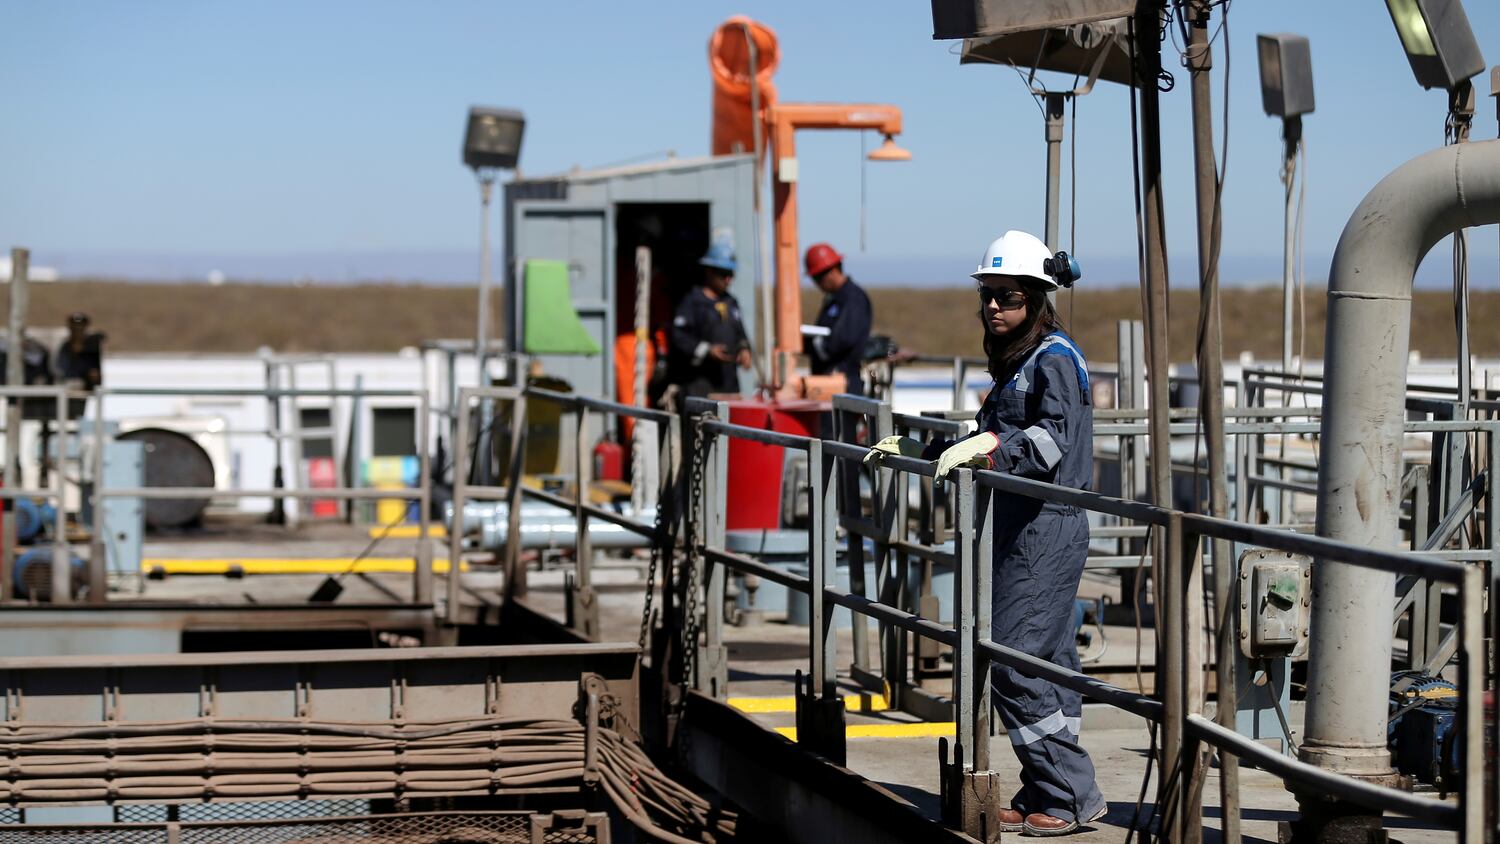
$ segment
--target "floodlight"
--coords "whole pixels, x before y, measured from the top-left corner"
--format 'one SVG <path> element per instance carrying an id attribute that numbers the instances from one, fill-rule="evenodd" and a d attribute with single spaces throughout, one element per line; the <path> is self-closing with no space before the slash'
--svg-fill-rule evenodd
<path id="1" fill-rule="evenodd" d="M 1388 9 L 1418 83 L 1426 89 L 1439 88 L 1452 90 L 1485 69 L 1485 63 L 1460 0 L 1386 0 Z"/>
<path id="2" fill-rule="evenodd" d="M 1314 110 L 1314 95 L 1309 42 L 1306 37 L 1292 34 L 1259 34 L 1257 38 L 1263 107 L 1267 115 L 1285 118 L 1298 117 Z"/>
<path id="3" fill-rule="evenodd" d="M 513 169 L 518 162 L 525 122 L 522 113 L 516 110 L 481 107 L 472 107 L 469 111 L 468 121 L 463 150 L 463 161 L 466 166 L 476 169 L 485 168 Z"/>

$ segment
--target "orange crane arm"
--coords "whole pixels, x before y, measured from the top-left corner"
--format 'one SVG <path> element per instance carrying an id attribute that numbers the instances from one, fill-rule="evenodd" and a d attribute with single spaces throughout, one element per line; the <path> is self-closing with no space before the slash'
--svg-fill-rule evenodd
<path id="1" fill-rule="evenodd" d="M 774 270 L 775 302 L 775 322 L 777 371 L 771 375 L 777 384 L 785 384 L 792 372 L 792 358 L 803 349 L 800 332 L 801 312 L 799 289 L 800 271 L 798 258 L 796 186 L 799 175 L 796 157 L 795 132 L 800 129 L 850 129 L 879 131 L 888 139 L 902 131 L 902 114 L 898 107 L 880 104 L 777 103 L 768 110 L 773 166 L 775 255 Z"/>

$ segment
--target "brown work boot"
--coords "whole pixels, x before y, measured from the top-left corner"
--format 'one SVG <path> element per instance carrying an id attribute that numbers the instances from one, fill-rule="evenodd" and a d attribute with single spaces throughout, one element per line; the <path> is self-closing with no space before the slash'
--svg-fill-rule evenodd
<path id="1" fill-rule="evenodd" d="M 1025 817 L 1023 825 L 1023 834 L 1028 836 L 1041 837 L 1059 836 L 1069 834 L 1078 830 L 1081 826 L 1076 820 L 1067 821 L 1048 815 L 1040 813 L 1033 813 Z"/>
<path id="2" fill-rule="evenodd" d="M 1025 818 L 1022 813 L 1013 809 L 1006 808 L 997 810 L 995 817 L 999 827 L 999 831 L 1003 833 L 1013 833 L 1022 832 Z"/>

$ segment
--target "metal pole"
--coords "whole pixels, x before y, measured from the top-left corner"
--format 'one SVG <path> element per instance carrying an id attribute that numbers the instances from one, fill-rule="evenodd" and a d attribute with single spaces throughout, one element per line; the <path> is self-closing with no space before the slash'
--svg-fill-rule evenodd
<path id="1" fill-rule="evenodd" d="M 1164 707 L 1161 775 L 1159 779 L 1159 798 L 1167 809 L 1162 820 L 1165 841 L 1182 842 L 1195 829 L 1201 834 L 1201 822 L 1191 828 L 1188 822 L 1188 808 L 1179 797 L 1173 796 L 1168 783 L 1189 778 L 1185 754 L 1186 720 L 1189 709 L 1185 676 L 1191 668 L 1186 664 L 1186 628 L 1183 538 L 1180 512 L 1173 511 L 1165 528 L 1159 531 L 1165 542 L 1154 550 L 1153 558 L 1165 561 L 1161 568 L 1165 579 L 1159 590 L 1161 601 L 1158 605 L 1156 628 L 1162 637 L 1161 659 L 1164 665 L 1158 667 L 1160 694 Z M 1185 792 L 1180 783 L 1177 787 L 1179 795 Z"/>
<path id="2" fill-rule="evenodd" d="M 52 604 L 68 604 L 73 602 L 71 560 L 70 547 L 66 538 L 66 508 L 64 500 L 64 474 L 61 470 L 61 458 L 66 452 L 64 437 L 67 414 L 67 397 L 65 389 L 59 387 L 55 405 L 59 436 L 58 440 L 59 470 L 52 473 L 49 486 L 55 510 L 54 534 L 52 546 L 53 555 L 51 573 Z M 41 459 L 47 460 L 45 453 Z"/>
<path id="3" fill-rule="evenodd" d="M 418 439 L 420 469 L 419 490 L 419 535 L 415 552 L 415 563 L 413 587 L 413 603 L 423 604 L 432 602 L 434 584 L 433 580 L 431 522 L 431 487 L 430 410 L 428 396 L 424 390 L 419 400 Z M 462 511 L 455 511 L 455 531 L 462 522 Z M 456 564 L 449 575 L 456 580 L 459 576 Z M 352 505 L 353 501 L 346 501 L 346 506 Z"/>
<path id="4" fill-rule="evenodd" d="M 1152 481 L 1152 500 L 1158 507 L 1171 508 L 1171 465 L 1170 454 L 1166 246 L 1161 186 L 1161 156 L 1159 90 L 1156 83 L 1161 71 L 1160 3 L 1140 3 L 1135 20 L 1135 48 L 1140 66 L 1141 128 L 1144 253 L 1149 391 L 1149 458 Z M 1172 635 L 1175 617 L 1167 612 L 1168 605 L 1179 598 L 1165 582 L 1181 575 L 1174 539 L 1165 529 L 1155 528 L 1151 575 L 1155 584 L 1158 634 Z M 1166 690 L 1168 701 L 1183 679 L 1183 663 L 1167 655 L 1157 664 L 1158 688 Z M 1169 721 L 1161 753 L 1162 771 L 1178 765 L 1183 727 Z M 1165 777 L 1160 780 L 1158 800 L 1166 800 Z"/>
<path id="5" fill-rule="evenodd" d="M 481 193 L 481 260 L 477 306 L 476 351 L 480 385 L 484 386 L 484 378 L 489 350 L 489 338 L 490 296 L 492 281 L 492 261 L 489 228 L 489 218 L 495 174 L 488 171 L 476 171 Z"/>
<path id="6" fill-rule="evenodd" d="M 523 372 L 517 372 L 517 393 L 511 403 L 508 476 L 506 488 L 508 506 L 507 523 L 507 542 L 504 561 L 505 581 L 505 593 L 508 600 L 524 597 L 528 590 L 526 566 L 522 559 L 520 545 L 522 489 L 526 457 L 527 417 L 528 401 L 524 392 L 527 375 Z M 461 446 L 468 448 L 465 439 Z"/>
<path id="7" fill-rule="evenodd" d="M 727 653 L 723 637 L 726 588 L 726 566 L 705 559 L 705 604 L 704 645 L 697 662 L 700 674 L 707 682 L 699 687 L 715 699 L 725 700 L 728 695 Z M 706 473 L 706 493 L 709 497 L 704 529 L 705 543 L 719 549 L 725 548 L 728 486 L 728 466 L 729 436 L 720 434 L 713 438 Z M 717 402 L 716 415 L 720 421 L 729 422 L 729 408 L 726 402 Z"/>
<path id="8" fill-rule="evenodd" d="M 833 460 L 824 456 L 820 439 L 809 442 L 808 458 L 810 487 L 809 510 L 809 557 L 810 591 L 809 600 L 810 668 L 811 696 L 826 700 L 836 696 L 836 678 L 834 674 L 836 634 L 832 620 L 832 607 L 828 605 L 824 589 L 832 584 L 836 559 L 836 525 L 830 523 L 830 516 L 836 518 L 836 507 L 826 506 L 836 485 L 831 466 Z"/>
<path id="9" fill-rule="evenodd" d="M 592 585 L 593 546 L 588 533 L 588 517 L 584 507 L 589 501 L 589 491 L 592 481 L 592 454 L 589 448 L 590 426 L 590 414 L 585 406 L 580 403 L 576 406 L 575 451 L 575 569 L 573 586 L 569 597 L 572 607 L 570 614 L 576 630 L 587 638 L 597 641 L 599 634 L 597 607 Z"/>
<path id="10" fill-rule="evenodd" d="M 1223 355 L 1218 266 L 1221 241 L 1221 190 L 1214 151 L 1211 94 L 1212 53 L 1208 35 L 1209 8 L 1205 0 L 1196 0 L 1190 8 L 1188 60 L 1191 80 L 1202 330 L 1197 351 L 1201 412 L 1208 460 L 1210 516 L 1228 518 L 1228 507 L 1222 359 Z M 1234 586 L 1231 543 L 1217 537 L 1211 541 L 1213 567 L 1216 651 L 1217 722 L 1233 730 L 1235 725 L 1236 691 L 1234 672 L 1236 645 L 1233 621 L 1237 616 L 1231 597 Z M 1204 702 L 1202 644 L 1204 586 L 1201 566 L 1193 565 L 1188 578 L 1185 619 L 1187 630 L 1188 705 L 1191 712 L 1201 712 Z M 1237 758 L 1221 752 L 1220 791 L 1224 842 L 1234 844 L 1240 841 L 1240 830 Z M 1201 800 L 1186 808 L 1190 830 L 1201 830 Z M 1185 782 L 1200 785 L 1204 769 L 1195 754 L 1190 778 L 1185 776 Z"/>
<path id="11" fill-rule="evenodd" d="M 1485 637 L 1484 592 L 1486 578 L 1480 566 L 1469 566 L 1464 569 L 1460 590 L 1460 635 L 1459 665 L 1460 671 L 1459 728 L 1464 742 L 1462 764 L 1463 768 L 1460 841 L 1464 844 L 1481 844 L 1486 841 L 1485 814 L 1486 761 L 1484 757 L 1484 707 L 1479 700 L 1484 696 L 1487 656 Z"/>
<path id="12" fill-rule="evenodd" d="M 1283 289 L 1282 372 L 1289 373 L 1293 370 L 1293 346 L 1295 295 L 1294 259 L 1295 243 L 1295 221 L 1293 211 L 1294 185 L 1296 176 L 1296 158 L 1301 139 L 1301 116 L 1294 116 L 1283 119 L 1284 158 L 1283 162 L 1284 184 L 1284 206 Z"/>
<path id="13" fill-rule="evenodd" d="M 469 473 L 469 460 L 468 441 L 470 392 L 466 389 L 459 392 L 455 406 L 458 410 L 456 438 L 454 442 L 452 497 L 453 516 L 449 528 L 449 565 L 446 584 L 446 604 L 444 618 L 449 625 L 456 625 L 459 621 L 459 611 L 461 592 L 459 574 L 461 566 L 464 513 Z M 519 545 L 518 535 L 513 532 L 507 535 L 507 545 Z M 512 498 L 510 505 L 513 510 L 517 508 L 519 502 Z"/>
<path id="14" fill-rule="evenodd" d="M 11 254 L 12 268 L 6 371 L 7 386 L 21 386 L 24 382 L 24 354 L 23 337 L 28 306 L 29 262 L 29 249 L 13 248 Z M 4 484 L 16 487 L 23 486 L 20 467 L 20 432 L 22 413 L 22 399 L 8 396 L 6 404 Z M 16 556 L 16 542 L 14 509 L 7 507 L 10 512 L 4 518 L 0 534 L 0 595 L 7 599 L 13 597 L 13 575 Z"/>
<path id="15" fill-rule="evenodd" d="M 638 246 L 635 253 L 636 284 L 635 311 L 634 315 L 635 347 L 632 403 L 637 407 L 645 408 L 647 401 L 647 352 L 649 345 L 649 314 L 650 282 L 652 271 L 652 256 L 649 247 Z M 645 469 L 649 449 L 655 446 L 656 425 L 643 425 L 644 420 L 636 419 L 631 426 L 631 459 L 632 507 L 637 516 L 642 512 L 648 499 L 655 500 L 651 490 L 652 481 Z M 648 433 L 652 436 L 649 445 L 645 437 Z"/>
<path id="16" fill-rule="evenodd" d="M 773 313 L 775 306 L 772 286 L 766 275 L 766 269 L 771 263 L 770 244 L 764 233 L 764 215 L 762 201 L 764 186 L 764 126 L 758 75 L 758 50 L 750 25 L 742 24 L 747 45 L 749 65 L 753 144 L 754 150 L 752 205 L 754 217 L 753 226 L 757 260 L 756 275 L 761 311 L 758 317 L 764 361 L 761 371 L 776 381 L 774 352 L 775 342 Z"/>
<path id="17" fill-rule="evenodd" d="M 1046 164 L 1047 168 L 1045 233 L 1044 240 L 1049 249 L 1058 250 L 1060 203 L 1060 169 L 1061 147 L 1064 136 L 1064 121 L 1066 94 L 1049 92 L 1044 96 L 1045 110 L 1045 137 L 1047 148 Z"/>
<path id="18" fill-rule="evenodd" d="M 102 604 L 107 601 L 108 557 L 105 540 L 106 532 L 109 528 L 104 514 L 104 451 L 107 446 L 104 421 L 104 389 L 96 388 L 93 397 L 93 435 L 94 445 L 91 456 L 92 496 L 92 520 L 89 559 L 89 603 Z"/>
<path id="19" fill-rule="evenodd" d="M 477 367 L 476 384 L 481 387 L 488 386 L 487 365 L 490 344 L 489 340 L 490 294 L 492 282 L 492 263 L 489 230 L 489 214 L 495 176 L 493 171 L 476 171 L 481 191 L 481 261 L 477 308 L 476 345 L 475 351 Z M 480 485 L 490 485 L 493 459 L 492 448 L 493 405 L 488 401 L 481 401 L 480 406 L 480 425 L 477 438 L 476 456 L 478 473 L 477 480 Z"/>

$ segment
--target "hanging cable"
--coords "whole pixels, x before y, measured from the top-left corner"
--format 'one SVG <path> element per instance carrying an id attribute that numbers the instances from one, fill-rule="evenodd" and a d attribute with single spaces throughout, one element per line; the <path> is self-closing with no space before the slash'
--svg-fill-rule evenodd
<path id="1" fill-rule="evenodd" d="M 867 171 L 868 159 L 866 153 L 866 138 L 868 133 L 864 131 L 858 132 L 860 139 L 860 250 L 863 254 L 866 250 L 867 193 Z"/>

